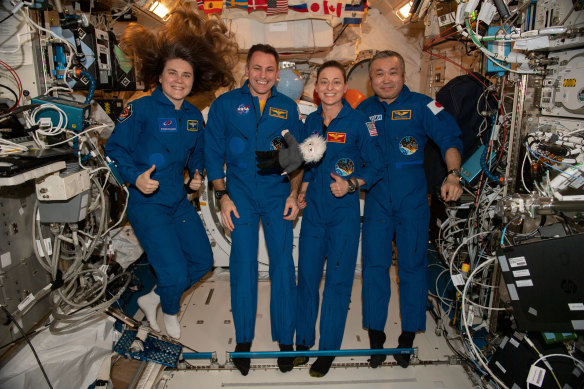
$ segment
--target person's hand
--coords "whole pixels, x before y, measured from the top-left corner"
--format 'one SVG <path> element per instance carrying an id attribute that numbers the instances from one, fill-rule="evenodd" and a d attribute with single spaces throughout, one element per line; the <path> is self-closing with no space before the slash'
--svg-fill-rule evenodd
<path id="1" fill-rule="evenodd" d="M 307 206 L 306 197 L 306 190 L 301 190 L 298 195 L 298 197 L 297 201 L 299 209 L 303 209 Z"/>
<path id="2" fill-rule="evenodd" d="M 446 202 L 452 201 L 456 201 L 459 199 L 463 192 L 459 177 L 453 175 L 449 175 L 446 179 L 442 185 L 441 189 L 441 193 L 442 199 Z"/>
<path id="3" fill-rule="evenodd" d="M 331 178 L 334 180 L 330 185 L 330 189 L 332 193 L 335 197 L 342 197 L 348 193 L 349 184 L 348 181 L 337 175 L 333 173 L 330 173 Z"/>
<path id="4" fill-rule="evenodd" d="M 198 191 L 202 184 L 202 176 L 197 169 L 194 174 L 189 184 L 189 189 L 193 190 L 194 191 Z"/>
<path id="5" fill-rule="evenodd" d="M 285 205 L 283 216 L 283 219 L 292 221 L 295 220 L 299 212 L 298 198 L 294 195 L 290 194 L 286 200 Z"/>
<path id="6" fill-rule="evenodd" d="M 153 164 L 152 167 L 143 173 L 139 175 L 136 181 L 135 185 L 142 193 L 147 195 L 152 193 L 157 190 L 159 186 L 159 182 L 155 180 L 151 179 L 151 175 L 154 171 L 156 167 Z"/>
<path id="7" fill-rule="evenodd" d="M 234 202 L 230 199 L 228 194 L 226 194 L 221 197 L 220 201 L 221 217 L 223 226 L 230 230 L 228 231 L 233 231 L 234 227 L 235 227 L 231 216 L 231 212 L 236 218 L 240 217 L 235 206 Z"/>

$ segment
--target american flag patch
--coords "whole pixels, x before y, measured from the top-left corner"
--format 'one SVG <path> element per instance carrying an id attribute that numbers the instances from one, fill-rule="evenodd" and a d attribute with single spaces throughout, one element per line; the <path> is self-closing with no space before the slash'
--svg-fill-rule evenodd
<path id="1" fill-rule="evenodd" d="M 376 127 L 374 122 L 368 122 L 366 123 L 370 136 L 376 136 L 378 135 Z"/>
<path id="2" fill-rule="evenodd" d="M 282 13 L 288 13 L 288 0 L 267 0 L 267 9 L 266 14 L 268 15 Z"/>

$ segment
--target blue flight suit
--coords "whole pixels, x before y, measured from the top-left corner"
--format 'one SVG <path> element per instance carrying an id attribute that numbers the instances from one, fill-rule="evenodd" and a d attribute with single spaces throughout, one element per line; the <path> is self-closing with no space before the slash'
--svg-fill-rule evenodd
<path id="1" fill-rule="evenodd" d="M 293 223 L 283 219 L 285 202 L 290 193 L 290 185 L 287 176 L 281 176 L 281 170 L 261 171 L 257 167 L 255 151 L 278 150 L 286 145 L 281 133 L 286 128 L 298 139 L 302 125 L 296 103 L 273 87 L 262 114 L 258 98 L 252 95 L 247 81 L 242 87 L 226 93 L 217 98 L 210 107 L 205 137 L 205 160 L 209 182 L 226 177 L 226 186 L 230 198 L 236 206 L 239 218 L 232 215 L 234 229 L 231 233 L 230 271 L 231 303 L 237 343 L 251 343 L 254 337 L 257 306 L 258 254 L 259 223 L 261 218 L 269 256 L 269 273 L 271 281 L 270 311 L 272 339 L 284 345 L 293 344 L 296 293 L 295 272 L 292 254 Z M 226 173 L 222 170 L 225 162 Z"/>
<path id="2" fill-rule="evenodd" d="M 363 289 L 362 293 L 363 307 L 363 327 L 383 332 L 387 318 L 390 289 L 389 269 L 392 261 L 392 241 L 395 234 L 398 257 L 398 269 L 402 331 L 412 332 L 425 331 L 427 298 L 427 260 L 429 217 L 425 171 L 423 166 L 424 148 L 429 136 L 440 148 L 443 156 L 449 148 L 462 149 L 459 127 L 453 117 L 428 96 L 410 91 L 405 84 L 398 98 L 389 105 L 374 95 L 362 102 L 357 109 L 367 114 L 370 120 L 375 122 L 384 158 L 383 165 L 385 171 L 382 180 L 366 194 L 362 240 L 363 262 Z"/>
<path id="3" fill-rule="evenodd" d="M 296 344 L 311 347 L 315 344 L 315 327 L 319 306 L 319 287 L 326 257 L 326 276 L 321 311 L 319 349 L 323 350 L 340 349 L 342 341 L 351 292 L 358 250 L 360 229 L 360 208 L 358 191 L 338 198 L 333 195 L 330 188 L 331 181 L 331 172 L 345 179 L 353 177 L 362 179 L 367 183 L 361 187 L 368 190 L 382 177 L 382 156 L 374 127 L 367 123 L 367 117 L 353 108 L 343 99 L 343 107 L 335 119 L 330 122 L 326 132 L 327 148 L 323 158 L 317 163 L 309 165 L 305 174 L 305 181 L 309 182 L 306 197 L 307 205 L 303 213 L 299 247 L 298 288 Z M 306 118 L 304 133 L 305 137 L 315 133 L 323 134 L 322 106 Z"/>
<path id="4" fill-rule="evenodd" d="M 191 178 L 196 169 L 203 173 L 203 117 L 196 107 L 185 101 L 179 110 L 175 110 L 174 104 L 165 96 L 159 85 L 152 94 L 129 103 L 118 119 L 115 128 L 106 145 L 106 154 L 114 160 L 123 179 L 130 184 L 129 191 L 128 218 L 157 276 L 156 293 L 160 296 L 162 311 L 171 316 L 179 312 L 181 295 L 211 269 L 213 261 L 212 252 L 205 229 L 199 216 L 187 198 L 183 173 L 186 165 Z M 135 185 L 138 176 L 153 166 L 157 165 L 150 178 L 159 181 L 159 187 L 154 193 L 146 195 L 139 191 Z"/>

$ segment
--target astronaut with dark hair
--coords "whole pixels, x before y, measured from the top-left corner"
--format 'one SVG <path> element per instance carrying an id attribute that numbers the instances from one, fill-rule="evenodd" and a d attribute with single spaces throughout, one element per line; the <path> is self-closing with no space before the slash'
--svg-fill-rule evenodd
<path id="1" fill-rule="evenodd" d="M 402 55 L 392 51 L 381 51 L 371 59 L 369 69 L 370 82 L 375 95 L 362 102 L 356 109 L 365 113 L 377 128 L 383 153 L 384 176 L 366 195 L 362 238 L 363 264 L 363 327 L 368 329 L 371 349 L 382 349 L 386 338 L 384 330 L 387 318 L 390 295 L 390 280 L 389 271 L 392 261 L 392 242 L 395 235 L 397 249 L 401 321 L 402 331 L 398 341 L 398 348 L 412 348 L 416 332 L 425 330 L 426 323 L 428 230 L 430 213 L 426 193 L 427 186 L 424 168 L 424 148 L 429 137 L 438 145 L 449 170 L 441 189 L 443 201 L 456 201 L 463 192 L 460 184 L 461 148 L 460 130 L 454 118 L 430 97 L 410 91 L 405 84 L 405 65 Z M 397 354 L 393 356 L 403 368 L 409 366 L 409 355 Z M 373 355 L 370 360 L 370 366 L 375 368 L 385 360 L 385 355 Z"/>

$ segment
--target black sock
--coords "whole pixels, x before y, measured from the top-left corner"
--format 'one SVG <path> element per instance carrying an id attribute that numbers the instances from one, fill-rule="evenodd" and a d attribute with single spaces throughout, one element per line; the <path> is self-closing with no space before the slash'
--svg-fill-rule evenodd
<path id="1" fill-rule="evenodd" d="M 404 332 L 398 337 L 398 348 L 412 348 L 415 336 L 415 332 Z M 407 368 L 409 366 L 411 354 L 394 354 L 394 358 L 399 365 L 403 368 Z"/>
<path id="2" fill-rule="evenodd" d="M 233 358 L 232 361 L 233 363 L 243 376 L 247 375 L 250 369 L 250 358 Z M 251 343 L 238 343 L 235 348 L 235 352 L 250 352 L 251 348 Z"/>
<path id="3" fill-rule="evenodd" d="M 278 366 L 281 372 L 287 372 L 292 370 L 294 366 L 294 357 L 278 357 L 277 362 Z M 280 351 L 294 351 L 293 345 L 284 345 L 281 344 L 279 345 Z"/>
<path id="4" fill-rule="evenodd" d="M 370 345 L 370 349 L 383 349 L 383 346 L 386 339 L 385 333 L 381 331 L 368 329 Z M 382 364 L 386 359 L 386 354 L 378 354 L 376 355 L 372 355 L 370 359 L 369 358 L 369 363 L 372 368 L 375 368 Z"/>
<path id="5" fill-rule="evenodd" d="M 335 358 L 336 357 L 330 356 L 319 356 L 316 360 L 312 365 L 309 372 L 310 376 L 318 378 L 325 376 L 328 372 Z"/>
<path id="6" fill-rule="evenodd" d="M 298 356 L 294 358 L 293 363 L 294 366 L 297 366 L 305 364 L 310 360 L 307 356 Z M 296 351 L 308 351 L 310 348 L 308 346 L 300 345 L 296 345 Z"/>

